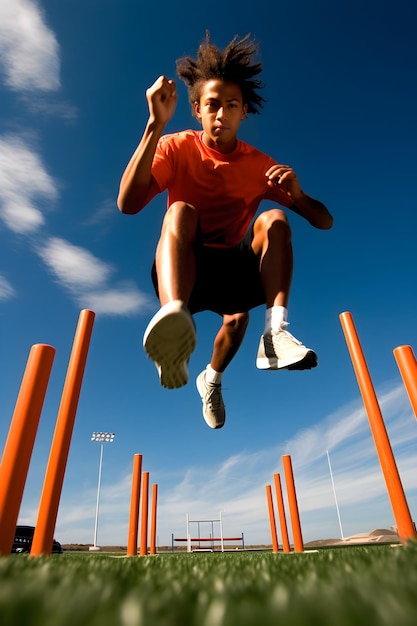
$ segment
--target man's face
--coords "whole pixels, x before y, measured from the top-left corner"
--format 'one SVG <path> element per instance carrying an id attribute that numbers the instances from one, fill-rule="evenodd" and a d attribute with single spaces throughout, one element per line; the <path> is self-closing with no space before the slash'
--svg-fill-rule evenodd
<path id="1" fill-rule="evenodd" d="M 203 130 L 203 140 L 206 145 L 221 152 L 230 152 L 235 148 L 237 134 L 241 121 L 246 118 L 247 105 L 243 103 L 241 89 L 237 84 L 217 79 L 213 79 L 206 82 L 202 88 L 200 101 L 194 103 L 195 114 L 202 124 Z"/>

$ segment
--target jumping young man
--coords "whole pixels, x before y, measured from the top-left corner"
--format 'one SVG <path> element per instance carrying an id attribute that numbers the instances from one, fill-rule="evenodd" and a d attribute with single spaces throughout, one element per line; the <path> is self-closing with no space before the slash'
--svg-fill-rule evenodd
<path id="1" fill-rule="evenodd" d="M 162 387 L 177 388 L 188 383 L 188 362 L 196 344 L 196 333 L 192 315 L 201 311 L 212 311 L 222 316 L 223 323 L 216 337 L 210 362 L 197 378 L 197 388 L 202 400 L 204 419 L 211 428 L 222 428 L 226 418 L 221 386 L 223 373 L 237 352 L 245 334 L 251 308 L 266 304 L 265 324 L 260 340 L 256 361 L 259 369 L 309 369 L 317 366 L 317 355 L 287 331 L 287 312 L 293 265 L 290 225 L 283 210 L 275 206 L 257 215 L 259 205 L 263 199 L 291 210 L 319 229 L 331 229 L 334 220 L 323 204 L 304 193 L 294 170 L 238 139 L 237 135 L 241 123 L 249 114 L 258 113 L 264 101 L 257 91 L 263 86 L 257 77 L 262 69 L 261 63 L 253 61 L 258 49 L 248 35 L 242 39 L 235 37 L 223 51 L 215 46 L 208 35 L 199 48 L 196 59 L 185 57 L 177 60 L 177 74 L 187 85 L 193 113 L 202 126 L 202 130 L 188 130 L 164 135 L 164 128 L 173 116 L 177 102 L 176 84 L 173 80 L 161 75 L 146 92 L 150 115 L 143 135 L 122 176 L 118 200 L 118 208 L 125 214 L 137 214 L 159 193 L 168 190 L 168 206 L 157 247 L 152 277 L 161 306 L 148 325 L 143 340 L 146 353 L 155 362 Z"/>

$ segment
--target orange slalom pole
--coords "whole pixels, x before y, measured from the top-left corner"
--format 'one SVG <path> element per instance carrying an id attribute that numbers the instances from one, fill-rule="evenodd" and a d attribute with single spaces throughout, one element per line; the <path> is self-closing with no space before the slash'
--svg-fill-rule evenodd
<path id="1" fill-rule="evenodd" d="M 416 537 L 416 533 L 398 471 L 395 459 L 378 402 L 369 372 L 352 317 L 349 312 L 340 313 L 340 319 L 365 407 L 368 417 L 377 452 L 386 484 L 400 539 L 404 542 Z"/>
<path id="2" fill-rule="evenodd" d="M 284 504 L 280 476 L 278 473 L 274 474 L 274 479 L 276 494 L 278 511 L 283 545 L 283 551 L 287 553 L 290 552 L 290 547 L 289 542 L 287 525 Z"/>
<path id="3" fill-rule="evenodd" d="M 4 450 L 0 467 L 0 554 L 7 555 L 11 552 L 20 508 L 34 444 L 56 350 L 53 346 L 42 344 L 36 344 L 31 347 Z"/>
<path id="4" fill-rule="evenodd" d="M 268 508 L 270 524 L 271 535 L 272 543 L 272 549 L 273 553 L 278 553 L 279 551 L 278 539 L 277 535 L 276 526 L 275 516 L 273 502 L 272 494 L 272 490 L 270 485 L 266 485 L 266 492 Z"/>
<path id="5" fill-rule="evenodd" d="M 292 528 L 294 545 L 294 552 L 304 552 L 304 548 L 297 500 L 291 459 L 290 455 L 284 455 L 282 458 L 287 491 L 287 495 L 289 504 L 290 516 Z"/>
<path id="6" fill-rule="evenodd" d="M 152 504 L 151 523 L 150 546 L 150 554 L 155 556 L 156 552 L 156 537 L 157 515 L 157 506 L 158 488 L 158 484 L 152 484 Z"/>
<path id="7" fill-rule="evenodd" d="M 148 536 L 148 509 L 149 487 L 149 472 L 143 472 L 142 502 L 141 517 L 141 531 L 140 552 L 140 556 L 144 556 L 147 555 L 147 551 L 148 545 L 147 546 Z"/>
<path id="8" fill-rule="evenodd" d="M 31 556 L 47 555 L 51 553 L 59 504 L 69 451 L 78 403 L 92 331 L 95 315 L 94 311 L 86 310 L 81 310 L 74 339 L 59 409 L 45 477 L 31 551 Z"/>
<path id="9" fill-rule="evenodd" d="M 393 352 L 405 386 L 409 399 L 416 417 L 417 419 L 417 363 L 411 346 L 404 345 L 395 348 Z"/>
<path id="10" fill-rule="evenodd" d="M 141 484 L 142 454 L 135 454 L 133 461 L 132 486 L 130 510 L 130 515 L 128 539 L 127 556 L 137 556 L 138 546 L 138 533 L 139 511 Z"/>

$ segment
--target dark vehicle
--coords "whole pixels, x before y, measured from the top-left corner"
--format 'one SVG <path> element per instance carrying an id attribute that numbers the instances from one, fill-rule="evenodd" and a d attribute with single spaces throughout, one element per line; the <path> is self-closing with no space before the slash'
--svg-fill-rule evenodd
<path id="1" fill-rule="evenodd" d="M 17 526 L 12 549 L 12 553 L 30 553 L 35 527 L 31 526 L 21 525 Z M 58 554 L 63 553 L 63 549 L 61 544 L 54 539 L 52 547 L 52 554 Z"/>

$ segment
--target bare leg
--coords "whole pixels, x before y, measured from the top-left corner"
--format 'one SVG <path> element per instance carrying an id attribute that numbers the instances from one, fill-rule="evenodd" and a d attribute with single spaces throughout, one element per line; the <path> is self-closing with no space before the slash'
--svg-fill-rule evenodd
<path id="1" fill-rule="evenodd" d="M 210 365 L 216 372 L 223 372 L 232 360 L 237 352 L 241 344 L 245 334 L 249 319 L 249 313 L 238 313 L 236 314 L 223 316 L 223 323 L 215 339 L 214 344 L 213 352 Z"/>
<path id="2" fill-rule="evenodd" d="M 265 290 L 267 308 L 277 305 L 287 307 L 293 268 L 293 258 L 290 228 L 284 212 L 278 209 L 274 209 L 260 215 L 254 223 L 254 238 L 252 244 L 255 253 L 261 253 L 260 269 L 262 282 Z M 248 313 L 238 313 L 234 315 L 224 315 L 223 324 L 215 340 L 211 366 L 215 371 L 223 372 L 236 354 L 245 334 L 249 318 Z"/>
<path id="3" fill-rule="evenodd" d="M 175 300 L 181 300 L 188 303 L 195 281 L 196 272 L 194 251 L 192 247 L 195 240 L 198 223 L 198 213 L 192 206 L 182 202 L 175 202 L 168 210 L 164 219 L 161 234 L 156 253 L 156 266 L 158 278 L 159 299 L 162 305 Z"/>
<path id="4" fill-rule="evenodd" d="M 254 238 L 251 246 L 257 254 L 261 253 L 260 272 L 266 298 L 266 304 L 267 308 L 278 306 L 287 308 L 291 283 L 293 267 L 293 257 L 290 228 L 285 214 L 280 209 L 274 209 L 260 215 L 254 224 Z M 257 358 L 257 368 L 262 369 L 310 369 L 317 365 L 317 356 L 314 351 L 306 347 L 292 336 L 285 329 L 280 327 L 278 332 L 266 332 L 261 338 Z"/>
<path id="5" fill-rule="evenodd" d="M 198 215 L 193 207 L 183 202 L 176 202 L 168 210 L 164 220 L 156 254 L 156 266 L 158 278 L 158 287 L 161 309 L 155 314 L 144 333 L 143 343 L 146 353 L 154 362 L 157 368 L 162 386 L 168 388 L 176 388 L 185 385 L 188 380 L 188 362 L 196 344 L 195 329 L 192 318 L 186 306 L 195 282 L 196 266 L 193 248 L 198 225 Z"/>
<path id="6" fill-rule="evenodd" d="M 203 370 L 197 378 L 196 382 L 197 388 L 203 403 L 203 416 L 207 424 L 212 428 L 222 428 L 225 422 L 226 414 L 221 389 L 221 380 L 222 374 L 237 352 L 242 342 L 247 326 L 249 318 L 249 314 L 245 312 L 231 315 L 223 315 L 223 323 L 215 339 L 214 344 L 213 352 L 209 369 Z"/>
<path id="7" fill-rule="evenodd" d="M 279 306 L 287 307 L 291 283 L 293 267 L 293 257 L 290 228 L 284 212 L 278 209 L 274 209 L 263 213 L 255 221 L 252 247 L 256 254 L 261 253 L 260 273 L 266 296 L 266 307 Z"/>

